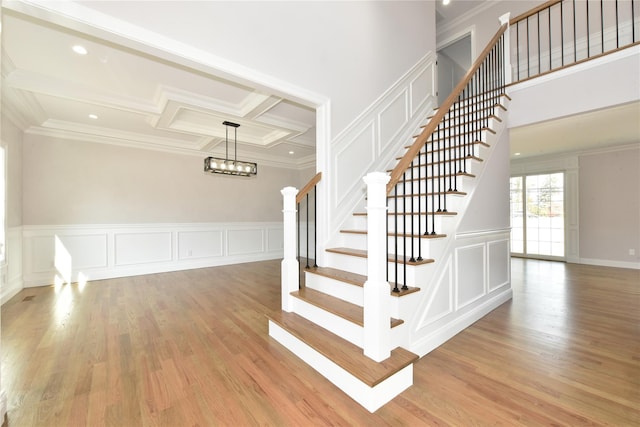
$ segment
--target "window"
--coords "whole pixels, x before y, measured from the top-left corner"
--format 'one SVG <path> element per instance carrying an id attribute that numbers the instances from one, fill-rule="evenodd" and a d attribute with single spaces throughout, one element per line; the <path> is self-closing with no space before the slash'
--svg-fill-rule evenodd
<path id="1" fill-rule="evenodd" d="M 547 174 L 511 177 L 510 188 L 511 224 L 512 228 L 511 239 L 511 253 L 526 256 L 557 259 L 565 257 L 564 220 L 564 173 Z"/>

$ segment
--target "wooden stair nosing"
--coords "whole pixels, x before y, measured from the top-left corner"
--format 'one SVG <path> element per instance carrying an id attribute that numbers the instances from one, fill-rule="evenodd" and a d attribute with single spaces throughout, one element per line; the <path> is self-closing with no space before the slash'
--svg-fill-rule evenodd
<path id="1" fill-rule="evenodd" d="M 415 164 L 410 165 L 407 169 L 408 171 L 410 168 L 425 167 L 433 165 L 431 164 L 436 165 L 442 163 L 447 163 L 457 162 L 465 160 L 472 160 L 480 162 L 483 162 L 483 159 L 476 156 L 473 156 L 469 155 L 461 158 L 457 158 L 442 160 L 436 162 L 432 162 L 419 165 Z M 393 169 L 389 170 L 385 172 L 389 173 L 393 172 Z"/>
<path id="2" fill-rule="evenodd" d="M 486 147 L 490 147 L 491 146 L 487 143 L 483 141 L 478 140 L 474 140 L 465 144 L 457 144 L 451 147 L 447 147 L 439 148 L 435 150 L 431 150 L 426 152 L 420 152 L 421 155 L 427 154 L 431 154 L 435 152 L 448 150 L 452 150 L 459 149 L 459 148 L 471 145 L 482 145 Z M 412 147 L 410 146 L 412 145 L 408 145 L 403 147 L 403 148 L 407 150 Z M 427 143 L 427 144 L 432 142 L 430 139 Z"/>
<path id="3" fill-rule="evenodd" d="M 382 362 L 376 362 L 364 355 L 363 350 L 357 346 L 304 318 L 293 313 L 277 312 L 267 316 L 270 320 L 333 362 L 370 387 L 374 387 L 419 359 L 417 355 L 399 347 L 391 351 L 391 356 Z"/>
<path id="4" fill-rule="evenodd" d="M 293 296 L 357 325 L 363 328 L 364 324 L 364 314 L 363 307 L 348 302 L 341 299 L 319 291 L 309 288 L 304 287 L 296 291 L 289 293 Z M 404 323 L 401 319 L 390 318 L 390 327 L 393 328 Z"/>
<path id="5" fill-rule="evenodd" d="M 481 117 L 473 118 L 473 112 L 465 113 L 467 112 L 456 115 L 450 116 L 451 120 L 456 120 L 461 118 L 465 118 L 468 116 L 472 116 L 470 120 L 464 122 L 464 125 L 470 125 L 468 124 L 484 121 L 490 119 L 494 119 L 499 122 L 502 122 L 502 119 L 494 114 L 490 114 L 485 117 Z M 446 125 L 441 129 L 449 129 L 457 127 L 460 127 L 460 123 L 450 126 Z M 447 122 L 449 119 L 448 114 L 443 118 L 443 122 Z M 420 125 L 420 128 L 424 128 L 428 126 L 428 121 L 426 124 Z M 488 107 L 481 110 L 491 109 L 493 107 Z M 433 116 L 428 117 L 429 121 Z"/>
<path id="6" fill-rule="evenodd" d="M 454 190 L 450 190 L 452 191 L 446 191 L 431 193 L 406 194 L 406 195 L 402 194 L 398 195 L 389 195 L 386 197 L 390 199 L 392 198 L 415 197 L 431 196 L 446 195 L 465 196 L 468 194 L 465 192 L 458 191 Z"/>
<path id="7" fill-rule="evenodd" d="M 478 131 L 470 131 L 457 134 L 450 135 L 446 135 L 442 138 L 432 138 L 438 133 L 435 131 L 431 135 L 433 137 L 427 140 L 427 143 L 432 143 L 435 141 L 445 141 L 454 138 L 462 137 L 462 136 L 476 133 Z M 483 127 L 479 129 L 480 132 L 487 131 L 495 135 L 497 132 L 489 127 Z M 419 137 L 422 134 L 413 135 L 414 139 Z"/>
<path id="8" fill-rule="evenodd" d="M 436 238 L 444 238 L 448 235 L 444 234 L 437 234 L 421 235 L 417 235 L 397 234 L 389 231 L 388 236 L 393 237 L 398 236 L 396 237 L 419 238 L 429 239 Z M 354 230 L 344 229 L 339 231 L 342 233 L 367 235 L 367 230 Z"/>
<path id="9" fill-rule="evenodd" d="M 352 248 L 338 247 L 336 248 L 330 248 L 325 251 L 330 252 L 344 255 L 357 257 L 362 258 L 367 258 L 368 254 L 366 250 L 354 249 Z M 423 259 L 419 261 L 412 261 L 404 256 L 399 256 L 398 263 L 410 265 L 414 266 L 427 264 L 435 262 L 433 259 Z M 388 262 L 396 262 L 395 255 L 391 254 L 388 254 Z"/>
<path id="10" fill-rule="evenodd" d="M 447 216 L 453 216 L 457 215 L 457 212 L 450 211 L 442 212 L 444 211 L 436 212 L 429 211 L 427 212 L 418 212 L 410 214 L 406 214 L 409 215 L 413 215 L 411 216 L 420 215 L 426 215 Z M 388 211 L 386 215 L 404 215 L 404 213 L 400 212 L 392 212 Z M 356 216 L 367 216 L 367 212 L 357 212 L 352 215 Z"/>

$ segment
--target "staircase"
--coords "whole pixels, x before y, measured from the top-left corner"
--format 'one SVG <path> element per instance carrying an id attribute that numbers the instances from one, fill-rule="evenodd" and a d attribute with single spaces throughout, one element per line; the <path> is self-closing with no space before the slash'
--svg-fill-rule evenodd
<path id="1" fill-rule="evenodd" d="M 445 272 L 442 260 L 450 259 L 454 250 L 454 242 L 461 216 L 468 207 L 495 146 L 501 137 L 509 99 L 504 92 L 505 80 L 489 75 L 489 66 L 501 68 L 503 26 L 483 54 L 447 100 L 421 128 L 411 144 L 404 147 L 393 168 L 370 179 L 367 206 L 361 206 L 346 223 L 327 251 L 326 266 L 304 268 L 304 284 L 299 287 L 290 270 L 299 268 L 286 246 L 283 264 L 283 311 L 269 318 L 269 334 L 372 413 L 413 383 L 413 365 L 418 359 L 415 332 L 434 298 L 438 298 L 439 286 L 434 285 Z M 462 315 L 454 319 L 459 325 L 473 322 L 477 315 L 461 311 Z M 296 209 L 288 206 L 285 191 L 285 241 L 288 219 Z M 376 210 L 381 211 L 382 223 L 372 227 Z M 375 179 L 384 181 L 378 194 L 372 191 Z M 386 209 L 374 204 L 386 196 Z"/>

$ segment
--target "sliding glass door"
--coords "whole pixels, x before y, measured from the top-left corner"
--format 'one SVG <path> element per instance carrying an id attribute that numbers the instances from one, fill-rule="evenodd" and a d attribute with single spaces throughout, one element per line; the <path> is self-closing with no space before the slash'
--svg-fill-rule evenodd
<path id="1" fill-rule="evenodd" d="M 565 255 L 564 184 L 564 173 L 518 176 L 512 177 L 510 181 L 511 232 L 511 254 L 539 258 L 564 259 Z"/>

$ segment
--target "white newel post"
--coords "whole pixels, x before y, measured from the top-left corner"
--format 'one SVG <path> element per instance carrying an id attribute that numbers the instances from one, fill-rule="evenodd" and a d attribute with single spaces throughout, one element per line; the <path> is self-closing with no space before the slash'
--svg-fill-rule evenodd
<path id="1" fill-rule="evenodd" d="M 513 72 L 511 63 L 510 34 L 510 13 L 507 13 L 499 17 L 500 24 L 502 25 L 507 24 L 507 28 L 504 34 L 504 61 L 505 85 L 512 83 Z"/>
<path id="2" fill-rule="evenodd" d="M 288 312 L 293 311 L 293 299 L 289 293 L 298 290 L 299 284 L 299 264 L 296 256 L 297 236 L 296 213 L 296 196 L 298 193 L 298 189 L 291 187 L 286 187 L 281 190 L 283 197 L 283 217 L 284 239 L 283 244 L 284 248 L 284 257 L 281 266 L 281 302 L 282 310 Z"/>
<path id="3" fill-rule="evenodd" d="M 364 285 L 364 355 L 378 362 L 389 358 L 391 349 L 390 304 L 390 288 L 386 278 L 386 267 L 388 260 L 386 244 L 387 238 L 387 225 L 386 186 L 390 178 L 387 174 L 379 172 L 373 172 L 362 178 L 367 186 L 367 247 L 368 251 L 367 260 L 367 280 Z"/>

